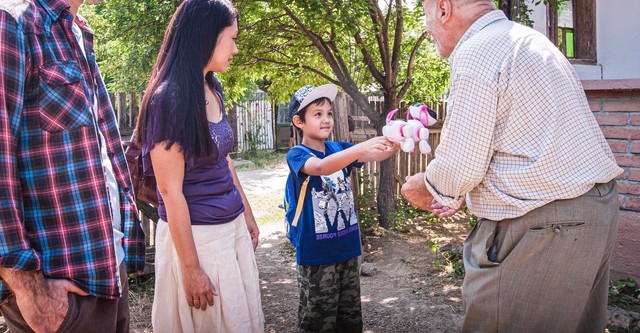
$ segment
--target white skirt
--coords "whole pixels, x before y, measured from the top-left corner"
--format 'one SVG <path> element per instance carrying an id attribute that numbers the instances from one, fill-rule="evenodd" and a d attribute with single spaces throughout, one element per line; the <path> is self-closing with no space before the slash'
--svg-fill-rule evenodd
<path id="1" fill-rule="evenodd" d="M 201 267 L 209 277 L 218 294 L 214 299 L 214 305 L 209 307 L 205 311 L 189 307 L 183 286 L 181 265 L 167 223 L 159 220 L 156 237 L 155 268 L 155 288 L 152 315 L 153 328 L 155 333 L 238 332 L 264 332 L 264 319 L 261 302 L 258 270 L 249 233 L 245 222 L 244 215 L 240 214 L 233 222 L 217 225 L 192 225 L 192 231 Z"/>

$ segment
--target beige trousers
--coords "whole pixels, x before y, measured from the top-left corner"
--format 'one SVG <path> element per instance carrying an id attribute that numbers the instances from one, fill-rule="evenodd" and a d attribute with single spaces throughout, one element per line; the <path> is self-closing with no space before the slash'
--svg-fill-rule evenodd
<path id="1" fill-rule="evenodd" d="M 604 184 L 599 184 L 583 195 L 573 199 L 556 201 L 534 210 L 521 217 L 498 222 L 481 219 L 465 241 L 464 250 L 465 278 L 463 284 L 463 300 L 466 312 L 462 332 L 543 332 L 547 333 L 560 332 L 604 332 L 606 324 L 609 275 L 609 262 L 617 231 L 618 199 L 615 181 Z"/>
<path id="2" fill-rule="evenodd" d="M 154 332 L 158 333 L 233 332 L 264 332 L 264 318 L 262 310 L 258 272 L 251 241 L 244 218 L 241 213 L 233 222 L 217 225 L 193 225 L 192 231 L 201 266 L 209 277 L 219 295 L 214 298 L 214 305 L 204 311 L 189 307 L 182 282 L 183 278 L 180 263 L 166 222 L 159 220 L 156 238 L 155 269 L 155 287 L 152 314 L 152 321 Z"/>

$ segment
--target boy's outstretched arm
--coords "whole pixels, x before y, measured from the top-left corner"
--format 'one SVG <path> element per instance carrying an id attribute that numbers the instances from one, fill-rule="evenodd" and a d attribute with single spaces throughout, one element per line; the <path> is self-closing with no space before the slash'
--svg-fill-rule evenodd
<path id="1" fill-rule="evenodd" d="M 369 153 L 365 154 L 357 159 L 358 161 L 363 163 L 375 161 L 381 161 L 386 159 L 393 155 L 396 151 L 397 144 L 395 144 L 384 137 L 379 138 L 385 138 L 386 142 L 387 140 L 387 145 L 385 149 L 381 151 L 379 150 L 372 151 Z M 363 144 L 371 140 L 376 139 L 380 137 L 376 137 L 362 143 Z"/>
<path id="2" fill-rule="evenodd" d="M 380 136 L 368 140 L 336 153 L 330 155 L 322 159 L 316 157 L 312 157 L 308 159 L 300 171 L 308 175 L 314 176 L 329 175 L 347 166 L 355 161 L 366 162 L 385 159 L 394 153 L 393 144 L 384 137 Z"/>

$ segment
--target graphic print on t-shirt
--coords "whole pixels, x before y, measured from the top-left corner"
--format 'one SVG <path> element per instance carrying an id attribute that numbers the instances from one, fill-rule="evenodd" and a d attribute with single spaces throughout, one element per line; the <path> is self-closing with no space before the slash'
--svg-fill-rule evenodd
<path id="1" fill-rule="evenodd" d="M 357 218 L 353 203 L 353 196 L 349 182 L 345 178 L 343 170 L 340 170 L 329 176 L 320 176 L 322 183 L 322 187 L 320 190 L 312 189 L 311 192 L 314 214 L 314 222 L 316 239 L 329 239 L 343 236 L 349 233 L 357 230 Z"/>

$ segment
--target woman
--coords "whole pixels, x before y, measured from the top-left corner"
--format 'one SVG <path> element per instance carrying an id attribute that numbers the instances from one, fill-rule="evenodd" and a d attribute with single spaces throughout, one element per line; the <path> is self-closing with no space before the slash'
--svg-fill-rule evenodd
<path id="1" fill-rule="evenodd" d="M 264 323 L 261 306 L 258 274 L 254 253 L 258 240 L 259 230 L 228 154 L 233 144 L 233 132 L 227 122 L 221 87 L 213 72 L 227 72 L 232 56 L 238 53 L 235 42 L 238 31 L 237 11 L 228 0 L 186 0 L 178 7 L 169 25 L 144 98 L 138 123 L 139 140 L 143 148 L 143 162 L 145 173 L 156 177 L 159 199 L 158 211 L 160 218 L 156 238 L 156 278 L 152 319 L 154 332 L 262 332 Z"/>

